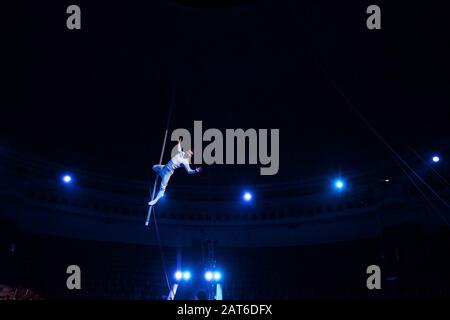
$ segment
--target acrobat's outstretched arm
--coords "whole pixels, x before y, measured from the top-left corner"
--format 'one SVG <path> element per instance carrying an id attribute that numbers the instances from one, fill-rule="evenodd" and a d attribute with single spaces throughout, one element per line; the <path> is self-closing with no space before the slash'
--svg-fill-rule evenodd
<path id="1" fill-rule="evenodd" d="M 196 168 L 195 170 L 191 169 L 189 163 L 185 162 L 187 163 L 183 163 L 183 165 L 186 170 L 188 174 L 194 174 L 200 172 L 200 168 Z"/>

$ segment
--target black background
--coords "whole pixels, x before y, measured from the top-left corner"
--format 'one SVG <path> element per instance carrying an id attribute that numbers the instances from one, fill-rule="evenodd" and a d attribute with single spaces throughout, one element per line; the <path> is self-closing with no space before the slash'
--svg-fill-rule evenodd
<path id="1" fill-rule="evenodd" d="M 376 167 L 392 159 L 391 155 L 355 114 L 339 93 L 339 88 L 393 147 L 403 155 L 417 149 L 425 158 L 437 150 L 443 153 L 449 137 L 449 21 L 443 2 L 431 1 L 415 4 L 409 1 L 377 1 L 382 11 L 382 30 L 367 30 L 366 25 L 368 1 L 252 1 L 219 2 L 213 6 L 204 1 L 75 1 L 82 11 L 82 29 L 71 31 L 66 28 L 66 9 L 73 1 L 25 1 L 13 16 L 7 38 L 11 55 L 6 61 L 6 100 L 2 107 L 0 144 L 3 148 L 59 163 L 71 170 L 83 170 L 114 176 L 145 180 L 151 175 L 151 164 L 158 162 L 170 100 L 174 95 L 175 107 L 170 128 L 193 128 L 193 120 L 202 120 L 205 128 L 280 128 L 280 172 L 274 176 L 259 176 L 259 166 L 209 166 L 195 183 L 204 184 L 270 183 L 325 176 Z M 181 174 L 177 179 L 193 181 Z"/>

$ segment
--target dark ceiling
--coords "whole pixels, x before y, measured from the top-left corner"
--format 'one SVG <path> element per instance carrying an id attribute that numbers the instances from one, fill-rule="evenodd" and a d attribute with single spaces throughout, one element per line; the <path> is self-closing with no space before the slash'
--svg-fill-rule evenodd
<path id="1" fill-rule="evenodd" d="M 82 11 L 82 30 L 69 32 L 65 25 L 67 1 L 42 1 L 26 4 L 21 20 L 16 18 L 11 36 L 13 56 L 9 61 L 8 75 L 12 98 L 2 109 L 5 114 L 1 130 L 0 143 L 6 148 L 63 164 L 69 169 L 144 180 L 151 176 L 150 166 L 158 161 L 171 95 L 174 100 L 174 111 L 170 127 L 191 129 L 195 120 L 202 120 L 205 128 L 280 128 L 280 170 L 277 176 L 259 176 L 259 166 L 207 166 L 198 182 L 233 184 L 280 182 L 379 166 L 393 157 L 355 113 L 342 93 L 401 155 L 417 149 L 423 155 L 449 146 L 449 31 L 446 11 L 432 0 L 415 7 L 407 1 L 379 1 L 382 12 L 382 29 L 373 31 L 366 29 L 368 1 L 290 0 L 234 1 L 230 4 L 209 6 L 203 1 L 77 1 Z M 177 180 L 191 179 L 183 174 Z"/>

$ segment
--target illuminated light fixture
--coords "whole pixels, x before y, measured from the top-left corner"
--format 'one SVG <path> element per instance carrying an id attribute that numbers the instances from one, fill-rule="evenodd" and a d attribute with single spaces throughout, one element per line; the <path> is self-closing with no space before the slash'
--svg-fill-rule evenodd
<path id="1" fill-rule="evenodd" d="M 67 184 L 71 183 L 73 179 L 72 178 L 70 175 L 66 174 L 67 175 L 64 175 L 61 179 L 63 183 Z"/>
<path id="2" fill-rule="evenodd" d="M 205 274 L 205 278 L 207 281 L 211 281 L 213 278 L 213 273 L 211 271 L 207 271 Z"/>
<path id="3" fill-rule="evenodd" d="M 251 193 L 249 192 L 245 192 L 243 195 L 243 197 L 244 201 L 248 202 L 252 200 L 253 197 Z"/>
<path id="4" fill-rule="evenodd" d="M 345 185 L 345 182 L 341 179 L 336 179 L 334 182 L 334 187 L 339 190 L 340 190 L 344 189 Z"/>

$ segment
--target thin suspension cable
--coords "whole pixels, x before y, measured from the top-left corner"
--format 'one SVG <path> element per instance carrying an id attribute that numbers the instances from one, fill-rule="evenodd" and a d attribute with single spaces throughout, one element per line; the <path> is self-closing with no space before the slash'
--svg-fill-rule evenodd
<path id="1" fill-rule="evenodd" d="M 153 206 L 149 206 L 146 219 L 145 226 L 148 226 L 152 211 L 153 209 L 153 218 L 155 226 L 155 231 L 158 245 L 164 274 L 166 283 L 169 290 L 172 294 L 173 298 L 175 295 L 169 281 L 165 259 L 159 229 L 157 222 L 156 213 Z M 172 91 L 168 115 L 162 148 L 160 155 L 159 165 L 161 165 L 165 149 L 171 119 L 174 105 L 174 94 Z M 151 199 L 153 201 L 155 194 L 159 175 L 156 175 L 154 183 L 153 188 Z"/>
<path id="2" fill-rule="evenodd" d="M 450 186 L 450 182 L 435 169 L 422 157 L 419 155 L 421 154 L 417 153 L 418 152 L 412 149 L 411 149 L 416 156 L 422 161 L 425 162 L 423 163 L 434 172 L 447 186 Z"/>
<path id="3" fill-rule="evenodd" d="M 419 180 L 421 182 L 448 208 L 450 209 L 450 205 L 416 172 L 403 158 L 378 132 L 370 123 L 364 116 L 353 104 L 340 88 L 336 85 L 334 81 L 329 77 L 330 81 L 336 89 L 341 95 L 352 109 L 364 123 L 375 136 L 387 147 L 389 151 L 409 169 Z M 328 75 L 323 68 L 321 68 L 323 72 Z M 320 64 L 316 63 L 320 66 Z"/>
<path id="4" fill-rule="evenodd" d="M 151 207 L 154 212 L 153 214 L 153 218 L 155 226 L 155 231 L 157 238 L 161 261 L 162 262 L 163 270 L 165 276 L 165 280 L 169 290 L 172 294 L 173 297 L 175 297 L 175 294 L 172 287 L 171 287 L 168 275 L 167 268 L 165 261 L 165 258 L 162 246 L 162 243 L 160 235 L 159 228 L 156 217 L 156 213 L 154 208 L 153 206 Z"/>
<path id="5" fill-rule="evenodd" d="M 170 122 L 173 110 L 174 102 L 174 96 L 173 92 L 172 92 L 169 110 L 166 126 L 163 142 L 162 149 L 160 155 L 159 161 L 159 165 L 163 164 L 162 163 L 164 153 L 167 139 Z M 153 200 L 155 195 L 159 175 L 156 175 L 153 187 L 153 190 L 151 194 L 151 200 Z M 145 223 L 145 226 L 148 226 L 149 224 L 150 219 L 152 210 L 152 206 L 149 206 Z"/>
<path id="6" fill-rule="evenodd" d="M 335 82 L 334 80 L 310 52 L 313 61 L 318 68 L 326 77 L 338 93 L 342 96 L 344 100 L 347 104 L 356 114 L 369 129 L 387 148 L 398 160 L 416 176 L 418 180 L 424 184 L 447 208 L 450 208 L 450 205 L 430 186 L 418 175 L 415 171 L 395 150 L 378 132 L 351 101 L 340 88 Z M 290 9 L 288 10 L 292 15 L 296 22 L 294 14 L 295 10 L 291 8 L 286 0 L 286 6 Z M 413 184 L 417 189 L 417 184 L 407 175 L 409 179 L 413 182 Z M 444 217 L 444 221 L 448 224 L 447 220 Z M 422 190 L 418 189 L 421 193 L 422 195 Z M 403 167 L 402 170 L 405 172 Z M 303 27 L 300 28 L 303 30 Z"/>
<path id="7" fill-rule="evenodd" d="M 402 165 L 400 162 L 398 165 L 411 182 L 428 204 L 437 214 L 444 222 L 447 226 L 450 226 L 450 224 L 446 217 L 443 215 L 439 209 L 435 207 L 435 206 L 428 197 L 425 193 L 420 187 L 414 180 Z"/>

